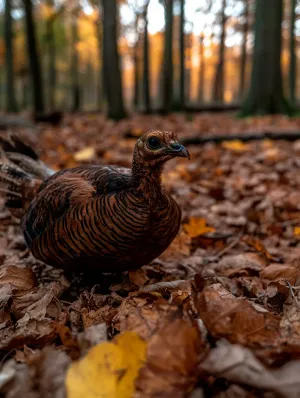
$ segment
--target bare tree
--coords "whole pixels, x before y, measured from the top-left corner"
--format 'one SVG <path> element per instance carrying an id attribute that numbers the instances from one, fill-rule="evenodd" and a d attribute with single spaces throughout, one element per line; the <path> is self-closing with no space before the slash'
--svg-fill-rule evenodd
<path id="1" fill-rule="evenodd" d="M 113 119 L 117 120 L 126 116 L 123 99 L 122 84 L 119 54 L 117 44 L 117 4 L 116 0 L 102 0 L 103 12 L 103 68 L 105 88 L 105 92 L 108 104 L 108 116 Z"/>
<path id="2" fill-rule="evenodd" d="M 34 21 L 33 14 L 33 8 L 31 0 L 23 0 L 25 11 L 25 17 L 26 31 L 28 54 L 29 62 L 31 79 L 32 83 L 33 93 L 34 111 L 37 113 L 44 113 L 44 105 L 43 88 L 42 81 L 43 83 L 40 61 L 38 52 Z"/>
<path id="3" fill-rule="evenodd" d="M 240 74 L 239 95 L 240 99 L 242 99 L 244 95 L 245 89 L 246 66 L 247 62 L 247 43 L 249 27 L 249 0 L 244 0 L 244 8 L 243 13 L 244 23 L 242 29 L 243 38 L 242 43 L 241 51 L 240 66 Z"/>
<path id="4" fill-rule="evenodd" d="M 281 51 L 282 43 L 281 26 L 283 15 L 283 0 L 256 0 L 255 25 L 255 39 L 251 83 L 249 93 L 242 110 L 242 115 L 256 115 L 283 113 L 291 113 L 293 110 L 284 97 L 283 92 L 281 64 Z"/>
<path id="5" fill-rule="evenodd" d="M 151 110 L 151 106 L 150 85 L 150 71 L 149 48 L 148 25 L 148 8 L 150 1 L 151 0 L 147 0 L 144 9 L 143 13 L 144 27 L 144 32 L 143 36 L 144 40 L 143 53 L 143 93 L 145 112 L 150 114 Z"/>
<path id="6" fill-rule="evenodd" d="M 291 9 L 290 14 L 291 12 L 290 25 L 290 55 L 289 76 L 289 77 L 290 99 L 293 104 L 295 103 L 296 81 L 297 70 L 296 65 L 297 64 L 295 48 L 296 46 L 295 30 L 296 12 L 296 5 L 297 1 L 295 0 L 291 0 Z"/>
<path id="7" fill-rule="evenodd" d="M 5 0 L 4 26 L 4 35 L 6 51 L 5 54 L 6 78 L 6 110 L 9 112 L 17 112 L 17 105 L 15 93 L 15 86 L 14 63 L 13 40 L 13 22 L 11 13 L 12 9 L 12 5 L 11 0 Z"/>
<path id="8" fill-rule="evenodd" d="M 163 71 L 163 109 L 165 113 L 171 112 L 172 107 L 173 95 L 173 45 L 172 41 L 173 37 L 173 0 L 164 0 L 165 12 L 165 34 Z"/>
<path id="9" fill-rule="evenodd" d="M 224 75 L 225 53 L 226 28 L 227 17 L 225 12 L 226 10 L 226 0 L 222 0 L 221 19 L 221 34 L 219 48 L 218 61 L 216 69 L 215 79 L 213 91 L 213 100 L 223 102 L 224 96 Z"/>
<path id="10" fill-rule="evenodd" d="M 185 14 L 185 0 L 180 0 L 180 19 L 179 30 L 180 28 L 179 34 L 180 44 L 179 48 L 180 54 L 180 109 L 184 109 L 185 103 L 185 36 L 184 32 Z"/>

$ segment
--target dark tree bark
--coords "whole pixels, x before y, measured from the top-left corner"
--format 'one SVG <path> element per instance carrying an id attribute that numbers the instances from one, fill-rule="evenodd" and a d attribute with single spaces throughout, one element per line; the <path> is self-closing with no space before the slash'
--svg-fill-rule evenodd
<path id="1" fill-rule="evenodd" d="M 78 59 L 77 45 L 78 43 L 78 10 L 75 10 L 73 14 L 71 28 L 71 88 L 72 102 L 71 106 L 72 112 L 78 112 L 80 108 L 81 103 L 80 86 L 79 82 Z"/>
<path id="2" fill-rule="evenodd" d="M 223 102 L 224 96 L 224 74 L 225 54 L 225 50 L 226 28 L 226 24 L 227 18 L 225 13 L 226 7 L 226 0 L 222 0 L 221 21 L 221 34 L 219 48 L 218 63 L 217 63 L 215 79 L 213 93 L 213 100 Z"/>
<path id="3" fill-rule="evenodd" d="M 144 34 L 143 39 L 144 37 L 143 56 L 143 88 L 144 104 L 145 112 L 147 113 L 151 113 L 151 107 L 150 84 L 150 71 L 149 52 L 149 48 L 148 25 L 148 15 L 147 17 L 148 8 L 150 0 L 148 0 L 145 6 L 144 13 L 143 12 L 144 22 Z"/>
<path id="4" fill-rule="evenodd" d="M 249 93 L 242 110 L 242 115 L 256 115 L 286 113 L 291 113 L 292 109 L 284 97 L 283 92 L 281 66 L 281 27 L 283 12 L 283 0 L 257 0 L 256 8 L 255 23 L 255 39 L 251 83 Z"/>
<path id="5" fill-rule="evenodd" d="M 140 72 L 139 63 L 139 57 L 140 39 L 138 29 L 139 20 L 140 16 L 139 13 L 136 13 L 135 18 L 135 32 L 137 36 L 137 37 L 133 50 L 133 55 L 134 75 L 134 89 L 133 104 L 135 109 L 137 109 L 139 104 L 140 83 L 140 77 L 139 70 Z"/>
<path id="6" fill-rule="evenodd" d="M 240 75 L 239 94 L 239 98 L 242 99 L 244 95 L 245 89 L 246 66 L 247 62 L 247 43 L 249 27 L 249 0 L 244 0 L 244 14 L 243 14 L 245 21 L 243 27 L 243 38 L 241 51 L 241 55 L 240 62 L 241 60 L 240 69 Z"/>
<path id="7" fill-rule="evenodd" d="M 199 41 L 199 56 L 200 60 L 199 65 L 199 87 L 198 96 L 199 102 L 203 102 L 204 100 L 204 91 L 205 71 L 205 67 L 204 48 L 204 35 L 205 34 L 201 33 Z"/>
<path id="8" fill-rule="evenodd" d="M 184 29 L 185 15 L 184 11 L 185 5 L 185 0 L 180 0 L 180 22 L 179 27 L 180 31 L 179 32 L 180 44 L 179 48 L 180 54 L 180 110 L 184 109 L 185 105 L 185 40 Z"/>
<path id="9" fill-rule="evenodd" d="M 165 22 L 166 20 L 165 29 L 165 37 L 164 52 L 163 75 L 163 108 L 165 113 L 169 113 L 172 110 L 173 92 L 173 45 L 172 41 L 173 37 L 173 0 L 165 0 Z"/>
<path id="10" fill-rule="evenodd" d="M 48 90 L 49 106 L 49 110 L 52 111 L 55 109 L 55 103 L 56 81 L 56 50 L 55 45 L 54 28 L 54 24 L 55 18 L 52 16 L 47 19 L 46 24 L 46 32 L 48 52 L 48 72 L 47 70 L 48 78 Z M 48 7 L 54 8 L 54 0 L 47 0 Z"/>
<path id="11" fill-rule="evenodd" d="M 37 46 L 37 42 L 36 38 L 34 21 L 33 16 L 33 8 L 31 0 L 23 0 L 25 11 L 26 34 L 27 38 L 27 43 L 30 71 L 33 93 L 33 99 L 34 111 L 37 113 L 44 113 L 43 82 L 40 61 Z"/>
<path id="12" fill-rule="evenodd" d="M 102 0 L 103 10 L 103 59 L 104 65 L 103 69 L 105 86 L 105 92 L 108 104 L 108 117 L 113 119 L 118 120 L 126 116 L 123 99 L 122 82 L 118 49 L 117 44 L 117 4 L 116 0 Z"/>
<path id="13" fill-rule="evenodd" d="M 13 22 L 11 13 L 12 7 L 11 0 L 6 0 L 5 3 L 4 26 L 5 50 L 6 48 L 5 55 L 6 77 L 6 110 L 9 112 L 17 112 L 17 106 L 15 88 L 14 63 L 13 40 Z"/>
<path id="14" fill-rule="evenodd" d="M 290 101 L 291 101 L 293 105 L 295 103 L 296 81 L 296 77 L 297 73 L 296 66 L 297 63 L 296 58 L 296 40 L 295 33 L 294 28 L 295 30 L 296 13 L 295 8 L 296 10 L 296 5 L 297 1 L 295 0 L 291 0 L 291 11 L 290 32 L 290 55 L 289 76 Z"/>
<path id="15" fill-rule="evenodd" d="M 97 72 L 97 106 L 99 110 L 102 108 L 103 102 L 104 93 L 103 92 L 103 68 L 102 51 L 103 53 L 102 47 L 102 43 L 103 41 L 101 23 L 102 25 L 101 19 L 99 14 L 99 18 L 95 21 L 95 27 L 97 40 L 98 48 L 99 69 Z"/>

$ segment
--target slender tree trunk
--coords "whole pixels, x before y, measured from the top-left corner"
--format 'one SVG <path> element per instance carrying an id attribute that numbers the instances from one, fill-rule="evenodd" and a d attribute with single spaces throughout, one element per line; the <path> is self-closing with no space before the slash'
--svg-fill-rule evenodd
<path id="1" fill-rule="evenodd" d="M 247 44 L 249 25 L 249 0 L 244 0 L 244 15 L 245 21 L 243 27 L 243 38 L 241 52 L 241 57 L 240 62 L 241 60 L 240 69 L 240 75 L 239 94 L 239 98 L 242 99 L 244 95 L 245 89 L 246 66 L 247 62 Z"/>
<path id="2" fill-rule="evenodd" d="M 54 27 L 54 20 L 51 16 L 46 23 L 46 31 L 48 50 L 48 88 L 49 106 L 49 110 L 52 111 L 55 109 L 55 103 L 56 81 L 56 50 L 55 46 Z M 53 11 L 54 7 L 54 0 L 47 0 L 47 4 Z"/>
<path id="3" fill-rule="evenodd" d="M 296 14 L 295 10 L 296 6 L 296 0 L 291 0 L 291 12 L 290 33 L 290 55 L 289 76 L 290 100 L 293 104 L 295 103 L 296 81 L 296 77 L 297 73 L 296 68 L 296 51 L 295 53 L 296 47 L 296 42 L 295 33 L 294 29 L 295 29 Z"/>
<path id="4" fill-rule="evenodd" d="M 199 66 L 199 93 L 198 98 L 200 103 L 202 103 L 204 100 L 204 90 L 205 72 L 205 68 L 204 49 L 204 35 L 205 34 L 201 33 L 199 41 L 199 55 L 200 59 Z"/>
<path id="5" fill-rule="evenodd" d="M 223 102 L 224 96 L 224 78 L 225 50 L 226 28 L 226 22 L 227 18 L 225 13 L 226 7 L 226 0 L 222 0 L 221 23 L 221 35 L 219 49 L 219 56 L 218 63 L 216 69 L 216 73 L 215 77 L 213 97 L 214 101 L 218 101 Z"/>
<path id="6" fill-rule="evenodd" d="M 165 113 L 169 113 L 171 111 L 173 98 L 173 45 L 172 41 L 173 37 L 173 0 L 165 0 L 165 21 L 166 19 L 165 35 L 163 73 L 163 108 Z"/>
<path id="7" fill-rule="evenodd" d="M 103 10 L 103 52 L 105 91 L 108 104 L 108 117 L 113 119 L 118 120 L 126 116 L 123 99 L 122 82 L 118 49 L 117 42 L 117 5 L 116 0 L 102 0 Z"/>
<path id="8" fill-rule="evenodd" d="M 293 110 L 284 97 L 283 93 L 281 63 L 281 26 L 283 14 L 283 0 L 257 0 L 256 6 L 255 39 L 251 83 L 249 93 L 242 110 L 242 115 L 256 115 L 286 113 L 291 113 Z"/>
<path id="9" fill-rule="evenodd" d="M 148 24 L 148 18 L 147 14 L 148 10 L 148 6 L 150 1 L 148 0 L 148 1 L 145 7 L 144 14 L 144 35 L 143 58 L 143 84 L 144 104 L 146 114 L 151 112 L 151 106 L 150 83 L 150 72 L 149 51 L 149 47 Z"/>
<path id="10" fill-rule="evenodd" d="M 71 87 L 72 103 L 71 107 L 73 112 L 78 112 L 80 108 L 81 102 L 80 88 L 79 81 L 78 58 L 78 52 L 77 48 L 78 44 L 78 21 L 77 10 L 72 17 L 71 34 Z"/>
<path id="11" fill-rule="evenodd" d="M 33 93 L 34 111 L 37 113 L 44 113 L 43 82 L 40 61 L 38 53 L 36 36 L 35 32 L 35 28 L 33 16 L 33 8 L 31 0 L 23 0 L 25 11 L 25 18 L 27 38 L 27 43 L 29 62 L 31 79 L 32 83 Z"/>
<path id="12" fill-rule="evenodd" d="M 97 39 L 98 49 L 99 69 L 97 75 L 97 106 L 99 110 L 102 108 L 103 102 L 103 70 L 102 49 L 102 36 L 101 21 L 100 16 L 95 22 L 96 35 Z"/>
<path id="13" fill-rule="evenodd" d="M 6 110 L 9 112 L 17 112 L 17 106 L 15 88 L 14 64 L 13 43 L 13 22 L 11 12 L 12 7 L 11 0 L 6 0 L 5 3 L 4 26 L 5 46 L 6 50 L 5 55 L 6 77 Z"/>
<path id="14" fill-rule="evenodd" d="M 184 29 L 185 15 L 184 11 L 185 5 L 185 0 L 180 0 L 180 23 L 179 27 L 180 31 L 179 33 L 180 41 L 180 48 L 179 46 L 180 52 L 180 109 L 184 109 L 185 105 L 185 40 Z"/>
<path id="15" fill-rule="evenodd" d="M 139 16 L 140 15 L 136 14 L 135 25 L 135 32 L 137 36 L 133 51 L 133 55 L 134 75 L 134 88 L 133 105 L 135 109 L 137 109 L 139 104 L 139 97 L 140 89 L 139 85 L 140 81 L 139 70 L 139 49 L 140 41 L 139 34 L 138 30 Z"/>

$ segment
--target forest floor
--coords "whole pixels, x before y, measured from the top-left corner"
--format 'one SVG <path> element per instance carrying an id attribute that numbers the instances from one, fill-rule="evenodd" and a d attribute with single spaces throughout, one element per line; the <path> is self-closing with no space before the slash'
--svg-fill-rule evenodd
<path id="1" fill-rule="evenodd" d="M 187 397 L 191 398 L 210 397 L 300 397 L 300 142 L 263 140 L 246 143 L 237 141 L 190 146 L 191 160 L 175 159 L 167 164 L 163 179 L 165 189 L 172 194 L 182 208 L 183 215 L 181 232 L 168 249 L 158 259 L 136 271 L 130 271 L 120 276 L 104 276 L 92 286 L 84 286 L 78 281 L 68 281 L 61 272 L 34 259 L 26 247 L 18 225 L 3 205 L 0 209 L 0 345 L 1 354 L 0 392 L 9 398 L 67 397 L 71 398 L 118 397 Z M 67 115 L 58 128 L 39 124 L 35 132 L 27 131 L 44 161 L 56 170 L 84 163 L 130 165 L 136 136 L 149 129 L 159 128 L 178 132 L 180 137 L 190 137 L 208 134 L 230 134 L 253 132 L 300 131 L 300 118 L 271 117 L 237 120 L 231 115 L 207 114 L 190 116 L 174 115 L 165 118 L 158 116 L 139 116 L 117 123 L 105 120 L 101 115 Z"/>

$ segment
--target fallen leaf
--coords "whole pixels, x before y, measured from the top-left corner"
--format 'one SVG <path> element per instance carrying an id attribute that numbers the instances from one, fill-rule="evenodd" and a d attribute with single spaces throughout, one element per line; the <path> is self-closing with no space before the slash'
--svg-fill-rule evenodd
<path id="1" fill-rule="evenodd" d="M 231 141 L 225 141 L 221 144 L 223 148 L 231 150 L 235 152 L 244 152 L 248 150 L 250 146 L 244 143 L 240 140 L 233 140 Z"/>
<path id="2" fill-rule="evenodd" d="M 36 279 L 31 269 L 26 268 L 22 268 L 15 266 L 10 266 L 1 268 L 0 273 L 0 286 L 2 285 L 11 284 L 13 293 L 17 293 L 29 290 L 33 288 L 36 284 Z"/>
<path id="3" fill-rule="evenodd" d="M 293 233 L 295 237 L 296 235 L 297 237 L 300 236 L 300 227 L 298 226 L 294 227 Z"/>
<path id="4" fill-rule="evenodd" d="M 299 378 L 300 366 L 300 361 L 296 360 L 292 361 L 277 369 L 270 369 L 265 367 L 254 355 L 250 350 L 239 345 L 233 345 L 223 339 L 217 343 L 217 347 L 211 350 L 205 360 L 201 363 L 200 367 L 207 372 L 219 378 L 223 378 L 230 382 L 241 384 L 245 386 L 253 387 L 259 390 L 270 391 L 279 394 L 277 396 L 288 398 L 298 398 L 300 394 L 300 382 Z"/>
<path id="5" fill-rule="evenodd" d="M 99 391 L 103 398 L 110 398 L 114 397 L 123 398 L 131 398 L 134 391 L 134 384 L 146 356 L 147 344 L 142 340 L 133 332 L 127 332 L 118 336 L 111 342 L 102 343 L 92 348 L 83 359 L 72 364 L 67 374 L 66 383 L 68 398 L 93 398 L 99 397 Z"/>
<path id="6" fill-rule="evenodd" d="M 262 270 L 260 273 L 261 278 L 264 279 L 271 281 L 287 280 L 291 283 L 290 284 L 297 287 L 300 281 L 300 271 L 298 268 L 288 264 L 281 264 L 273 263 L 275 264 L 271 264 Z"/>
<path id="7" fill-rule="evenodd" d="M 135 398 L 153 397 L 176 398 L 181 398 L 186 397 L 188 393 L 192 391 L 197 382 L 198 376 L 198 371 L 197 367 L 201 358 L 205 351 L 206 345 L 202 338 L 197 324 L 185 319 L 177 312 L 177 316 L 166 317 L 148 342 L 147 358 L 145 364 L 141 370 L 136 381 L 136 390 Z"/>
<path id="8" fill-rule="evenodd" d="M 92 160 L 95 156 L 96 152 L 95 151 L 95 147 L 86 147 L 81 150 L 77 152 L 74 154 L 74 158 L 77 162 L 86 161 Z"/>
<path id="9" fill-rule="evenodd" d="M 188 224 L 184 224 L 184 228 L 190 238 L 195 238 L 198 236 L 206 234 L 211 232 L 215 232 L 215 228 L 207 226 L 206 223 L 206 219 L 202 218 L 191 217 Z"/>

